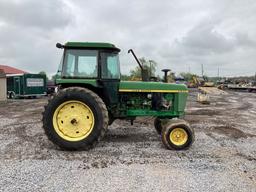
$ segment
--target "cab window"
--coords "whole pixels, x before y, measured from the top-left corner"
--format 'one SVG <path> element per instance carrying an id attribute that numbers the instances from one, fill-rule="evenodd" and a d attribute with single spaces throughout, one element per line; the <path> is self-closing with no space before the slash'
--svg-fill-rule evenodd
<path id="1" fill-rule="evenodd" d="M 120 67 L 118 53 L 101 53 L 102 69 L 102 78 L 105 79 L 120 79 Z"/>
<path id="2" fill-rule="evenodd" d="M 64 62 L 64 67 L 63 76 L 68 77 L 88 78 L 97 78 L 98 76 L 98 51 L 92 50 L 85 50 L 71 49 L 67 49 L 66 52 Z"/>

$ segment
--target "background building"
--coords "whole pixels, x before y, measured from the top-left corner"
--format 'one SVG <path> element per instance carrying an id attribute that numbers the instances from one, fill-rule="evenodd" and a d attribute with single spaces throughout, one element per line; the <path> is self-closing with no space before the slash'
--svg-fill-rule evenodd
<path id="1" fill-rule="evenodd" d="M 0 69 L 0 102 L 4 102 L 3 101 L 5 102 L 7 99 L 7 90 L 6 75 L 5 76 L 4 71 Z"/>
<path id="2" fill-rule="evenodd" d="M 0 69 L 2 72 L 3 73 L 6 75 L 13 74 L 24 74 L 29 72 L 27 72 L 22 70 L 12 67 L 4 65 L 0 65 Z"/>

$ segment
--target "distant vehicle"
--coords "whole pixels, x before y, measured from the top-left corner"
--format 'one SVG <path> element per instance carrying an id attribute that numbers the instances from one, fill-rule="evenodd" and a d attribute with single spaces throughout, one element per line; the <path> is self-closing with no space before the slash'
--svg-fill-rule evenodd
<path id="1" fill-rule="evenodd" d="M 187 81 L 182 77 L 175 77 L 175 83 L 178 84 L 183 84 L 187 85 Z"/>
<path id="2" fill-rule="evenodd" d="M 48 80 L 47 83 L 47 95 L 51 95 L 57 92 L 57 87 L 54 81 L 50 80 Z"/>
<path id="3" fill-rule="evenodd" d="M 205 77 L 201 77 L 193 76 L 193 80 L 189 85 L 190 88 L 197 87 L 214 87 L 214 82 L 209 81 L 207 77 L 203 76 Z"/>
<path id="4" fill-rule="evenodd" d="M 46 75 L 38 74 L 19 74 L 17 75 L 7 75 L 7 94 L 8 98 L 12 99 L 15 98 L 19 98 L 24 97 L 22 98 L 28 97 L 26 98 L 32 97 L 34 98 L 39 96 L 46 95 Z"/>
<path id="5" fill-rule="evenodd" d="M 249 84 L 250 86 L 255 87 L 256 87 L 256 81 L 251 81 Z"/>
<path id="6" fill-rule="evenodd" d="M 223 78 L 219 80 L 216 82 L 217 89 L 218 88 L 223 90 L 224 89 L 228 89 L 228 86 L 231 84 L 233 84 L 231 80 L 226 78 L 227 79 Z"/>

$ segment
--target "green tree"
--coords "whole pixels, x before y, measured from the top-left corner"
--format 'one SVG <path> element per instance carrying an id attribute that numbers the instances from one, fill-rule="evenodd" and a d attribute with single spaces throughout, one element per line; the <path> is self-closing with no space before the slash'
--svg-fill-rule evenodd
<path id="1" fill-rule="evenodd" d="M 60 78 L 60 74 L 56 73 L 58 74 L 53 75 L 51 78 L 52 81 L 54 81 L 59 78 Z"/>
<path id="2" fill-rule="evenodd" d="M 185 80 L 186 81 L 191 82 L 193 79 L 193 77 L 197 77 L 197 75 L 195 74 L 183 72 L 179 74 L 181 75 L 179 76 L 182 76 Z"/>
<path id="3" fill-rule="evenodd" d="M 168 82 L 172 83 L 175 82 L 175 73 L 171 71 L 170 71 L 167 77 Z"/>
<path id="4" fill-rule="evenodd" d="M 156 69 L 157 65 L 157 62 L 153 60 L 148 60 L 143 57 L 141 58 L 139 58 L 140 63 L 142 64 L 143 68 L 147 69 L 149 72 L 149 76 L 155 76 Z M 138 66 L 135 67 L 135 68 L 130 71 L 130 76 L 133 78 L 140 78 L 141 76 L 141 68 Z"/>
<path id="5" fill-rule="evenodd" d="M 133 78 L 140 78 L 141 76 L 141 70 L 139 66 L 136 66 L 134 69 L 130 70 L 130 77 Z"/>
<path id="6" fill-rule="evenodd" d="M 131 76 L 127 75 L 121 75 L 121 80 L 122 80 L 126 81 L 131 80 Z"/>
<path id="7" fill-rule="evenodd" d="M 41 71 L 37 74 L 46 75 L 46 80 L 48 80 L 48 77 L 45 71 Z"/>

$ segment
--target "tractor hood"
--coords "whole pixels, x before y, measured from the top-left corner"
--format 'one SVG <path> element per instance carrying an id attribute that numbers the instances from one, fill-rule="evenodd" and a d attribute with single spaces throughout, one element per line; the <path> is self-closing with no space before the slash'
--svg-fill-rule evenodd
<path id="1" fill-rule="evenodd" d="M 120 84 L 119 88 L 119 92 L 151 92 L 170 93 L 177 93 L 182 92 L 182 93 L 186 92 L 187 94 L 188 90 L 186 86 L 186 85 L 181 84 L 177 84 L 158 82 L 150 82 L 132 81 L 121 81 Z"/>

